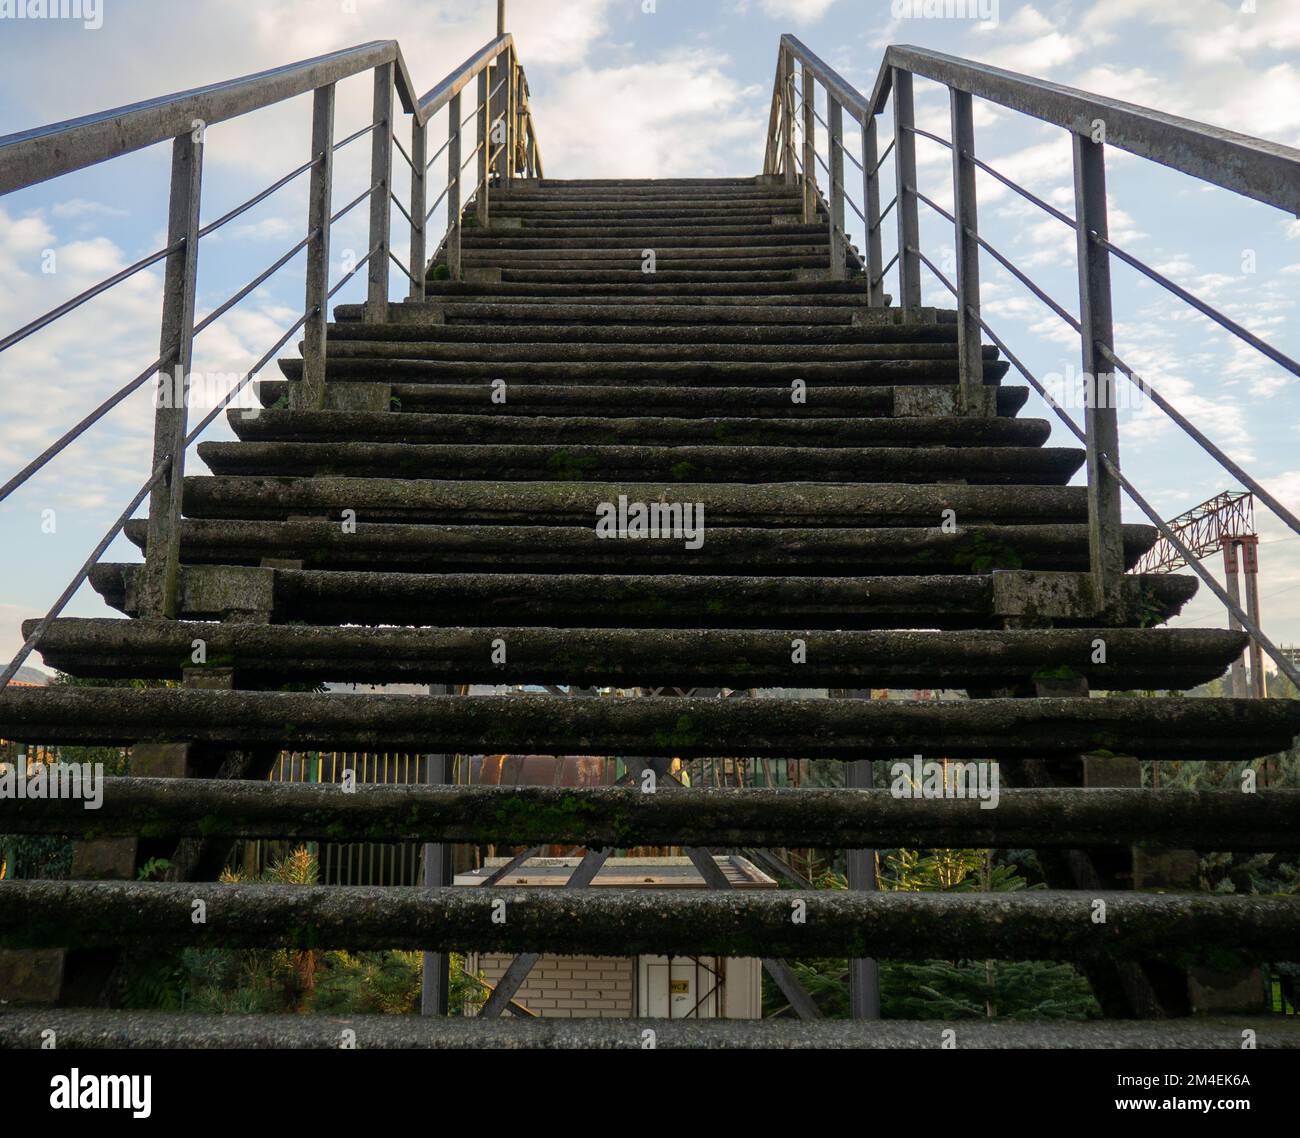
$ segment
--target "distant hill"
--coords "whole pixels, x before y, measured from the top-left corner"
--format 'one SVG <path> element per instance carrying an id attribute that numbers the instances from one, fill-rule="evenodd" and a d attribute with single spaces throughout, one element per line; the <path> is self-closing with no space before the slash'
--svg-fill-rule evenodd
<path id="1" fill-rule="evenodd" d="M 53 679 L 52 675 L 41 670 L 30 666 L 21 666 L 14 677 L 14 681 L 37 685 L 48 685 Z"/>

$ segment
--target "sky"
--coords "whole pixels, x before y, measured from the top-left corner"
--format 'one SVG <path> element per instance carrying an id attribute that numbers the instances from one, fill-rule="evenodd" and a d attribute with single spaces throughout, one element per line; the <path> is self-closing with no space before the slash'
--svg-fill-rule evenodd
<path id="1" fill-rule="evenodd" d="M 924 46 L 1297 147 L 1300 140 L 1300 5 L 1296 0 L 969 0 L 510 0 L 507 20 L 526 70 L 545 169 L 551 177 L 728 176 L 760 173 L 779 36 L 790 32 L 867 94 L 889 44 Z M 14 18 L 26 6 L 0 2 L 0 135 L 237 77 L 371 40 L 397 38 L 418 90 L 428 90 L 495 33 L 495 0 L 101 0 L 76 19 Z M 1300 358 L 1295 302 L 1300 281 L 1300 220 L 1108 147 L 1110 238 L 1285 352 Z M 1300 382 L 1128 267 L 1113 266 L 1117 352 L 1292 510 L 1300 512 Z M 0 336 L 165 244 L 169 147 L 164 144 L 0 198 Z M 141 389 L 0 506 L 0 658 L 18 649 L 20 620 L 44 613 L 148 475 L 152 427 L 151 390 Z M 153 267 L 0 355 L 0 481 L 158 356 L 161 270 Z M 311 97 L 208 128 L 204 172 L 204 223 L 243 201 L 308 158 Z M 1153 405 L 1121 411 L 1121 462 L 1126 474 L 1167 519 L 1236 484 Z M 204 315 L 299 241 L 306 229 L 306 180 L 300 178 L 202 243 L 197 312 Z M 978 181 L 980 232 L 1068 310 L 1078 312 L 1073 232 L 982 173 Z M 1068 133 L 977 99 L 976 154 L 1068 214 L 1074 210 Z M 301 255 L 196 340 L 195 371 L 241 375 L 291 327 L 304 307 Z M 1052 381 L 1079 371 L 1078 335 L 986 256 L 981 265 L 984 318 L 1037 376 Z M 1263 628 L 1276 642 L 1300 644 L 1300 539 L 1258 507 Z M 918 140 L 920 189 L 947 209 L 953 200 L 947 149 Z M 368 185 L 369 148 L 363 140 L 336 155 L 336 206 Z M 368 121 L 371 79 L 360 75 L 339 84 L 338 139 Z M 334 228 L 332 281 L 368 246 L 363 208 Z M 918 126 L 949 136 L 947 92 L 921 79 L 915 84 Z M 952 227 L 922 206 L 922 246 L 941 269 L 952 265 Z M 1204 588 L 1176 624 L 1224 626 L 1224 610 Z M 88 584 L 66 609 L 70 615 L 108 615 Z M 924 303 L 950 306 L 948 293 L 923 269 Z M 394 210 L 394 250 L 404 257 L 408 228 Z M 137 560 L 134 547 L 119 539 L 104 560 Z M 445 139 L 445 114 L 430 129 L 430 152 Z M 861 203 L 856 170 L 846 163 L 848 194 Z M 357 300 L 364 286 L 358 277 L 335 300 Z M 891 216 L 885 227 L 885 260 L 896 248 Z M 1023 414 L 1053 417 L 1035 395 Z M 231 438 L 221 418 L 204 437 Z M 848 125 L 846 142 L 857 157 L 857 127 Z M 1052 445 L 1072 442 L 1058 425 Z M 400 157 L 395 185 L 405 201 Z M 393 296 L 406 280 L 393 269 Z M 1126 519 L 1146 520 L 1127 502 Z"/>

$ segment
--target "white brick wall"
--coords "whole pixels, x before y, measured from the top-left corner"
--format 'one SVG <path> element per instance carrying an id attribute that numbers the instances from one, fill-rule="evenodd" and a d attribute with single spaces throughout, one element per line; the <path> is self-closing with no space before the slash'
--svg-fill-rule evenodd
<path id="1" fill-rule="evenodd" d="M 515 1000 L 542 1017 L 574 1018 L 625 1017 L 634 1015 L 634 960 L 630 958 L 563 956 L 542 956 L 515 995 Z M 508 954 L 485 953 L 467 960 L 467 967 L 482 974 L 488 983 L 494 985 L 505 972 L 513 957 Z"/>

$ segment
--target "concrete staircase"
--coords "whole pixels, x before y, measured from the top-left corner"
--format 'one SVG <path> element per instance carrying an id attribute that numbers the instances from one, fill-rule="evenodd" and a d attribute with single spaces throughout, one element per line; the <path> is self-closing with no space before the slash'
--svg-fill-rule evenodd
<path id="1" fill-rule="evenodd" d="M 262 775 L 265 757 L 282 746 L 433 751 L 864 758 L 969 757 L 1005 760 L 1026 786 L 1098 784 L 1084 755 L 1181 758 L 1243 760 L 1290 746 L 1300 713 L 1290 701 L 1088 698 L 1091 691 L 1187 688 L 1219 676 L 1247 643 L 1236 631 L 1161 628 L 1196 592 L 1192 576 L 1129 574 L 1117 603 L 1098 612 L 1090 585 L 1086 488 L 1067 485 L 1085 460 L 1082 449 L 1048 446 L 1049 423 L 1020 417 L 1027 390 L 1002 384 L 1008 365 L 986 348 L 983 390 L 961 405 L 954 313 L 867 308 L 863 279 L 829 280 L 825 218 L 804 224 L 800 191 L 775 178 L 519 182 L 492 194 L 490 225 L 463 228 L 461 279 L 450 279 L 447 248 L 429 265 L 426 302 L 392 303 L 385 323 L 366 322 L 359 306 L 339 306 L 328 334 L 327 410 L 294 407 L 302 360 L 282 360 L 284 380 L 261 385 L 262 412 L 228 415 L 238 441 L 200 444 L 210 474 L 186 478 L 178 620 L 57 620 L 40 645 L 46 664 L 83 676 L 183 679 L 173 690 L 12 689 L 0 695 L 0 736 L 47 741 L 158 744 L 204 749 L 201 768 L 182 759 L 157 772 Z M 565 699 L 548 696 L 364 696 L 264 689 L 321 682 L 515 683 L 662 688 L 965 688 L 971 700 Z M 703 504 L 704 544 L 599 537 L 597 510 L 617 502 Z M 106 563 L 91 578 L 108 604 L 136 617 L 139 567 Z M 1031 914 L 1047 895 L 970 908 L 971 929 Z M 1108 1011 L 1177 1012 L 1147 968 L 1145 998 L 1114 997 Z M 1103 951 L 1140 962 L 1097 983 L 1128 992 L 1150 942 L 1126 949 L 1122 928 Z M 1152 526 L 1124 527 L 1130 568 L 1158 537 Z M 1093 878 L 1092 889 L 1135 883 L 1132 859 Z M 1015 950 L 1054 954 L 1053 932 L 1018 937 Z M 1074 861 L 1052 885 L 1089 885 Z M 145 932 L 120 927 L 108 939 L 126 943 Z M 263 755 L 226 767 L 211 755 Z M 147 525 L 135 522 L 127 535 L 143 548 Z M 1242 948 L 1267 940 L 1241 925 Z"/>

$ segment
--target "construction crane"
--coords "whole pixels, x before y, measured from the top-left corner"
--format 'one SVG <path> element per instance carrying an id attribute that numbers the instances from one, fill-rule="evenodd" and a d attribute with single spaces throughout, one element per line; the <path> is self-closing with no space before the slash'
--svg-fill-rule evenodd
<path id="1" fill-rule="evenodd" d="M 1245 577 L 1246 615 L 1260 628 L 1258 536 L 1254 527 L 1253 495 L 1248 492 L 1225 491 L 1166 522 L 1169 528 L 1198 561 L 1222 549 L 1224 560 L 1226 592 L 1241 608 L 1241 576 Z M 1261 648 L 1252 638 L 1249 647 L 1249 677 L 1240 657 L 1231 664 L 1230 688 L 1232 696 L 1264 698 L 1267 690 Z M 1163 535 L 1135 567 L 1138 573 L 1174 572 L 1188 563 L 1182 552 Z M 1241 624 L 1230 610 L 1229 622 L 1231 629 L 1240 630 Z"/>

